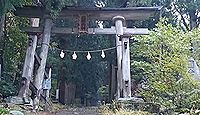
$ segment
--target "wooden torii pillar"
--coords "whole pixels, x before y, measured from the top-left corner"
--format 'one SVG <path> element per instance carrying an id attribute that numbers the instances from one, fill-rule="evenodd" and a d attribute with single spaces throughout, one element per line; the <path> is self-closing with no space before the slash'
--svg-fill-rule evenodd
<path id="1" fill-rule="evenodd" d="M 126 98 L 130 98 L 131 96 L 131 83 L 130 66 L 130 59 L 129 42 L 129 38 L 125 37 L 123 37 L 124 32 L 123 30 L 123 26 L 125 22 L 125 18 L 122 16 L 115 16 L 113 19 L 114 23 L 115 21 L 116 33 L 116 45 L 118 46 L 117 49 L 117 78 L 118 86 L 117 90 L 118 96 L 117 98 L 121 98 L 119 97 Z M 140 34 L 148 34 L 144 32 Z"/>
<path id="2" fill-rule="evenodd" d="M 34 69 L 34 65 L 35 57 L 34 59 L 35 53 L 35 52 L 37 44 L 37 39 L 38 39 L 36 35 L 29 35 L 29 39 L 27 47 L 26 55 L 23 68 L 22 79 L 25 80 L 21 82 L 25 82 L 24 83 L 20 90 L 18 94 L 18 96 L 24 98 L 26 102 L 28 100 L 26 100 L 27 98 L 27 94 L 29 89 L 29 85 L 31 81 L 32 77 L 33 69 Z M 31 21 L 32 24 L 30 25 L 33 27 L 39 27 L 39 18 L 32 18 Z"/>
<path id="3" fill-rule="evenodd" d="M 35 84 L 34 82 L 36 89 L 37 87 L 37 94 L 35 99 L 34 100 L 35 109 L 37 109 L 39 105 L 40 96 L 42 92 L 42 82 L 43 84 L 45 70 L 47 57 L 48 53 L 49 46 L 51 34 L 52 23 L 53 25 L 52 19 L 48 18 L 45 19 L 43 34 L 42 41 L 41 51 L 39 56 L 40 56 L 41 61 L 35 77 Z"/>
<path id="4" fill-rule="evenodd" d="M 123 33 L 123 23 L 125 20 L 125 18 L 121 16 L 115 16 L 113 19 L 113 20 L 115 23 L 116 34 L 116 38 L 117 54 L 117 98 L 124 97 L 123 92 L 123 81 L 122 83 L 123 78 L 122 67 L 122 44 L 120 36 L 123 35 L 124 31 Z"/>
<path id="5" fill-rule="evenodd" d="M 129 42 L 129 38 L 125 37 L 123 38 L 122 39 L 122 75 L 123 81 L 122 79 L 123 91 L 123 96 L 126 98 L 130 98 L 131 96 L 131 81 L 130 66 L 130 55 Z"/>

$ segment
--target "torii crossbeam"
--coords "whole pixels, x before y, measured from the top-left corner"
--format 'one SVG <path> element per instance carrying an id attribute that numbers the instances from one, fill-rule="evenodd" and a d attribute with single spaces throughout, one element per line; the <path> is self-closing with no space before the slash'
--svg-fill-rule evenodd
<path id="1" fill-rule="evenodd" d="M 158 13 L 162 8 L 163 7 L 137 7 L 119 8 L 89 8 L 71 7 L 64 7 L 57 18 L 72 18 L 73 16 L 82 15 L 87 15 L 89 19 L 104 20 L 112 20 L 113 17 L 118 16 L 122 16 L 127 20 L 144 20 L 157 15 Z M 33 18 L 42 18 L 50 16 L 47 14 L 46 13 L 44 8 L 35 6 L 25 6 L 27 7 L 17 8 L 15 13 L 17 16 Z"/>
<path id="2" fill-rule="evenodd" d="M 38 33 L 43 33 L 43 42 L 40 56 L 41 60 L 41 63 L 36 76 L 44 76 L 45 67 L 46 63 L 46 59 L 48 51 L 48 47 L 50 39 L 51 33 L 58 34 L 83 34 L 81 33 L 88 34 L 111 34 L 116 35 L 116 46 L 121 46 L 117 48 L 117 94 L 116 99 L 123 98 L 131 98 L 131 85 L 130 64 L 129 37 L 121 37 L 123 36 L 140 35 L 144 35 L 148 34 L 148 28 L 126 28 L 126 20 L 144 20 L 152 17 L 159 16 L 159 13 L 162 7 L 141 7 L 119 8 L 88 8 L 70 7 L 66 7 L 62 9 L 57 18 L 60 19 L 66 19 L 77 20 L 78 26 L 74 28 L 59 28 L 53 27 L 52 20 L 51 16 L 45 12 L 45 9 L 41 7 L 31 6 L 26 6 L 21 8 L 16 8 L 15 14 L 21 17 L 36 18 L 45 19 L 45 23 L 43 27 L 34 27 L 22 28 L 22 31 L 29 33 L 31 35 Z M 115 27 L 107 28 L 92 28 L 88 26 L 88 20 L 95 20 L 102 21 L 107 20 L 115 22 Z"/>
<path id="3" fill-rule="evenodd" d="M 88 28 L 87 33 L 88 34 L 92 34 L 107 35 L 115 35 L 116 33 L 116 28 L 114 27 L 110 27 L 112 28 Z M 146 28 L 129 28 L 123 27 L 124 34 L 122 35 L 147 35 L 149 34 L 149 30 Z M 72 32 L 72 28 L 58 28 L 54 27 L 56 28 L 52 28 L 51 33 L 56 34 L 79 34 L 79 33 L 78 29 L 73 29 L 73 30 Z M 41 27 L 26 27 L 21 29 L 22 31 L 30 34 L 42 33 L 43 32 L 43 28 Z"/>

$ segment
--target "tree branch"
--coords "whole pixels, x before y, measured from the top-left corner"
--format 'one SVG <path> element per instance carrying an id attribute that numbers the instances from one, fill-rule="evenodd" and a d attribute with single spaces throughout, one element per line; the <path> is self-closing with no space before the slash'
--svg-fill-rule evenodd
<path id="1" fill-rule="evenodd" d="M 184 25 L 189 32 L 190 29 L 187 24 L 185 19 L 182 14 L 181 11 L 180 12 L 174 3 L 173 4 L 173 5 L 176 11 L 180 14 L 181 18 L 181 20 L 182 20 Z"/>

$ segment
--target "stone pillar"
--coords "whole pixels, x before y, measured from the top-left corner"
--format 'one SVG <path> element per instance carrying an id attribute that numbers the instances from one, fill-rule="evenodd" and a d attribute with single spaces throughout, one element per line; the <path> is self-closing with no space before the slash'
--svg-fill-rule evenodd
<path id="1" fill-rule="evenodd" d="M 115 21 L 116 34 L 116 38 L 117 54 L 117 99 L 120 99 L 118 98 L 123 97 L 123 93 L 122 80 L 122 42 L 120 36 L 123 35 L 123 23 L 125 20 L 125 18 L 121 16 L 117 16 L 113 17 L 113 19 L 114 23 Z"/>

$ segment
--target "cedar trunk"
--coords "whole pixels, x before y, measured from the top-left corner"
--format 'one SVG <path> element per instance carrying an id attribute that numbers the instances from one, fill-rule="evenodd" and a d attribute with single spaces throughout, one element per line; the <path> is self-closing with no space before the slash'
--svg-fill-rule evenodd
<path id="1" fill-rule="evenodd" d="M 2 15 L 0 19 L 0 66 L 1 64 L 0 69 L 0 76 L 1 78 L 1 74 L 3 70 L 2 67 L 3 69 L 3 56 L 4 42 L 4 32 L 3 32 L 5 21 L 5 15 Z"/>

